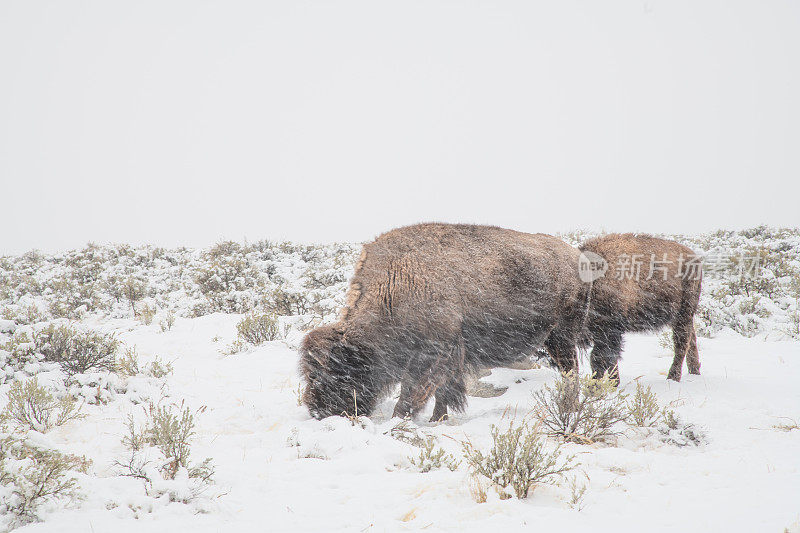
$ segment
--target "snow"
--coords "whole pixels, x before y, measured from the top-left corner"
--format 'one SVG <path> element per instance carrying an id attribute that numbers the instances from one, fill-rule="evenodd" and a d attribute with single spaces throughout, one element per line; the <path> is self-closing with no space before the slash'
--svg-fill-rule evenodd
<path id="1" fill-rule="evenodd" d="M 490 488 L 487 503 L 476 503 L 470 493 L 471 475 L 467 465 L 421 473 L 408 459 L 420 450 L 391 432 L 401 421 L 391 418 L 395 398 L 386 399 L 369 418 L 313 420 L 297 400 L 300 387 L 297 348 L 306 328 L 334 320 L 361 247 L 356 244 L 313 246 L 265 242 L 247 246 L 224 242 L 209 250 L 97 245 L 52 255 L 34 253 L 0 259 L 0 405 L 4 405 L 12 380 L 34 376 L 58 398 L 70 394 L 83 402 L 84 417 L 43 433 L 27 432 L 30 444 L 92 459 L 88 473 L 76 474 L 82 499 L 47 503 L 38 513 L 39 521 L 18 531 L 265 531 L 354 531 L 518 529 L 527 526 L 562 531 L 784 531 L 800 531 L 800 429 L 787 429 L 800 421 L 800 341 L 797 336 L 800 231 L 763 228 L 674 237 L 702 254 L 765 255 L 765 284 L 743 291 L 735 287 L 736 275 L 706 275 L 697 318 L 702 376 L 685 374 L 680 384 L 665 379 L 673 356 L 656 335 L 627 335 L 621 366 L 623 388 L 632 393 L 637 377 L 688 424 L 675 430 L 627 428 L 614 442 L 564 446 L 582 464 L 558 485 L 539 485 L 526 500 L 502 499 Z M 115 463 L 128 457 L 122 441 L 129 415 L 141 420 L 149 403 L 189 406 L 197 415 L 191 462 L 212 458 L 215 483 L 199 494 L 196 483 L 181 470 L 174 480 L 157 479 L 149 492 L 140 480 L 123 476 Z M 484 449 L 491 441 L 490 428 L 527 415 L 534 406 L 532 394 L 556 379 L 555 371 L 544 367 L 527 370 L 496 368 L 483 381 L 508 390 L 494 398 L 469 397 L 468 410 L 439 425 L 428 423 L 432 404 L 412 422 L 412 428 L 461 460 L 461 442 L 467 439 Z M 142 369 L 157 359 L 173 365 L 173 374 L 159 378 L 144 371 L 131 377 L 99 370 L 76 375 L 68 383 L 58 365 L 35 355 L 19 364 L 15 352 L 33 352 L 29 339 L 48 322 L 114 334 L 124 348 L 136 348 Z M 292 316 L 279 316 L 281 339 L 228 356 L 242 312 L 279 310 L 282 298 Z M 147 295 L 135 305 L 157 309 L 151 325 L 134 317 L 130 303 L 116 293 L 128 279 L 147 280 Z M 217 281 L 232 280 L 227 289 L 215 292 L 197 282 L 206 271 Z M 569 506 L 572 481 L 587 488 L 579 509 Z M 161 326 L 168 315 L 176 318 L 171 330 Z M 573 244 L 589 235 L 564 236 Z"/>
<path id="2" fill-rule="evenodd" d="M 662 402 L 672 402 L 682 419 L 700 428 L 707 438 L 701 445 L 675 446 L 654 437 L 653 431 L 628 429 L 615 445 L 566 445 L 581 463 L 576 475 L 588 486 L 582 510 L 570 509 L 568 486 L 539 486 L 527 500 L 501 500 L 490 491 L 488 502 L 479 505 L 470 498 L 467 466 L 419 474 L 406 459 L 418 449 L 387 434 L 400 421 L 390 418 L 393 402 L 390 398 L 361 426 L 339 417 L 316 421 L 297 402 L 297 354 L 292 347 L 279 340 L 234 356 L 221 356 L 220 347 L 233 339 L 238 315 L 215 314 L 202 317 L 179 319 L 171 331 L 119 321 L 114 326 L 124 343 L 136 346 L 144 358 L 157 354 L 174 363 L 174 375 L 168 379 L 168 397 L 183 400 L 192 407 L 208 406 L 200 416 L 193 458 L 212 457 L 217 468 L 216 495 L 191 506 L 146 496 L 139 481 L 115 475 L 111 463 L 123 455 L 124 414 L 138 408 L 121 400 L 90 411 L 89 418 L 57 428 L 44 436 L 64 451 L 88 455 L 94 460 L 94 474 L 80 478 L 87 498 L 77 507 L 52 511 L 43 523 L 32 524 L 19 531 L 194 531 L 342 531 L 422 529 L 465 531 L 535 527 L 565 531 L 603 530 L 628 531 L 774 531 L 797 527 L 800 520 L 800 431 L 780 431 L 771 427 L 790 418 L 800 420 L 800 343 L 729 335 L 700 340 L 702 376 L 685 375 L 680 384 L 664 379 L 672 357 L 652 335 L 628 335 L 621 371 L 628 390 L 636 377 L 654 389 Z M 459 457 L 460 442 L 466 438 L 485 446 L 489 439 L 489 425 L 512 413 L 522 416 L 532 407 L 531 394 L 556 378 L 552 369 L 497 369 L 485 380 L 510 389 L 497 398 L 470 398 L 467 412 L 439 425 L 427 423 L 428 411 L 413 422 L 422 433 L 436 436 L 443 447 Z"/>

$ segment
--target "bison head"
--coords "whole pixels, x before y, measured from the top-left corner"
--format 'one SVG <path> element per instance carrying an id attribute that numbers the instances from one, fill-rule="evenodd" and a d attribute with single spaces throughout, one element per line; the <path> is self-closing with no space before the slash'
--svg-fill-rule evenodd
<path id="1" fill-rule="evenodd" d="M 306 384 L 302 399 L 312 416 L 318 419 L 336 415 L 343 416 L 351 416 L 370 413 L 374 407 L 378 397 L 375 377 L 372 371 L 373 360 L 370 349 L 354 343 L 345 338 L 344 331 L 336 325 L 317 328 L 308 333 L 304 339 L 300 351 L 300 369 Z"/>

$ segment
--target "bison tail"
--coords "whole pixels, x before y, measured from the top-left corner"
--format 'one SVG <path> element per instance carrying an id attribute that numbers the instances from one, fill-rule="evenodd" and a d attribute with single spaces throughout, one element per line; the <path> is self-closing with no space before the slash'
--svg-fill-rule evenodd
<path id="1" fill-rule="evenodd" d="M 593 281 L 584 282 L 585 288 L 585 294 L 582 309 L 582 317 L 576 343 L 579 350 L 586 351 L 592 343 L 592 337 L 588 329 L 589 316 L 591 312 L 593 285 Z"/>

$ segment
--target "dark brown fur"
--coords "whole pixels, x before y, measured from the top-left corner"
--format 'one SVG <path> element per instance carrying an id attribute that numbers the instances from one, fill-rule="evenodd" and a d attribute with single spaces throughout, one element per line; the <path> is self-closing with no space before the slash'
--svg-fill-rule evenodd
<path id="1" fill-rule="evenodd" d="M 626 332 L 658 330 L 666 326 L 672 327 L 675 354 L 668 378 L 680 381 L 683 362 L 686 357 L 689 373 L 699 374 L 700 365 L 693 319 L 699 300 L 701 285 L 700 276 L 684 275 L 690 260 L 696 256 L 692 250 L 676 242 L 645 235 L 623 234 L 610 234 L 586 242 L 580 249 L 601 255 L 608 263 L 608 271 L 593 283 L 589 316 L 587 326 L 594 345 L 591 355 L 592 370 L 596 374 L 607 372 L 618 377 L 618 360 L 622 345 L 622 335 Z M 635 257 L 640 263 L 639 278 L 623 276 L 634 271 L 629 266 L 635 264 Z M 651 257 L 657 261 L 651 273 Z"/>
<path id="2" fill-rule="evenodd" d="M 421 410 L 432 395 L 436 399 L 432 420 L 445 418 L 448 407 L 463 411 L 466 401 L 463 373 L 471 367 L 498 366 L 530 354 L 544 344 L 562 370 L 574 369 L 577 363 L 576 344 L 586 313 L 589 285 L 581 282 L 578 275 L 578 251 L 551 235 L 527 234 L 496 227 L 431 223 L 403 227 L 384 234 L 364 247 L 347 295 L 347 304 L 338 322 L 309 332 L 302 343 L 300 369 L 306 383 L 304 402 L 315 417 L 356 413 L 369 414 L 380 399 L 400 383 L 401 393 L 394 414 L 403 417 Z"/>

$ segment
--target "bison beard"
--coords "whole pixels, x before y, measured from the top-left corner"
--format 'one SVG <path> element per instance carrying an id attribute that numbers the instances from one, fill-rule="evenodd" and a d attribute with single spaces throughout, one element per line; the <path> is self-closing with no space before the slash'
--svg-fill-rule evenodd
<path id="1" fill-rule="evenodd" d="M 464 373 L 478 367 L 503 365 L 530 354 L 543 345 L 564 372 L 577 366 L 576 344 L 586 313 L 590 285 L 581 282 L 578 273 L 579 252 L 555 237 L 541 234 L 527 234 L 489 226 L 437 224 L 422 224 L 392 230 L 365 246 L 350 285 L 346 305 L 338 322 L 308 332 L 301 346 L 300 370 L 306 384 L 303 400 L 313 416 L 370 414 L 376 404 L 400 383 L 400 396 L 393 413 L 402 418 L 422 410 L 431 396 L 435 397 L 433 421 L 446 417 L 449 408 L 461 412 L 466 404 Z"/>
<path id="2" fill-rule="evenodd" d="M 618 362 L 622 346 L 622 337 L 625 332 L 658 330 L 670 325 L 673 331 L 674 359 L 667 378 L 680 382 L 684 357 L 690 373 L 699 374 L 700 365 L 693 319 L 699 302 L 701 283 L 699 272 L 695 275 L 685 272 L 685 264 L 696 256 L 692 250 L 675 242 L 645 235 L 611 234 L 585 242 L 581 250 L 595 253 L 604 258 L 609 266 L 609 271 L 593 283 L 587 327 L 594 345 L 590 356 L 593 373 L 599 375 L 607 372 L 618 380 Z M 623 264 L 629 264 L 634 258 L 642 262 L 640 271 L 621 274 L 612 270 Z"/>

